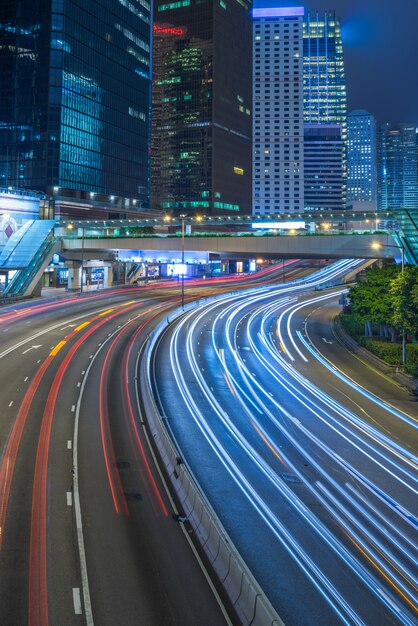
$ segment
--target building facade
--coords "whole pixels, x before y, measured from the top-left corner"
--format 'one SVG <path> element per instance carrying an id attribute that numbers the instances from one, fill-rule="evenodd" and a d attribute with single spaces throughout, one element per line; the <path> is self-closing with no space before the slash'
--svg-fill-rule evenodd
<path id="1" fill-rule="evenodd" d="M 150 22 L 150 5 L 148 0 L 131 3 L 120 0 L 111 4 L 105 0 L 96 0 L 94 12 L 89 5 L 70 0 L 46 0 L 42 2 L 27 0 L 8 0 L 0 4 L 1 41 L 0 56 L 0 185 L 43 191 L 49 194 L 79 200 L 100 196 L 119 207 L 134 209 L 148 202 L 149 188 Z"/>
<path id="2" fill-rule="evenodd" d="M 378 209 L 405 208 L 418 208 L 418 129 L 413 125 L 403 124 L 395 126 L 386 124 L 379 129 L 378 140 Z"/>
<path id="3" fill-rule="evenodd" d="M 247 0 L 213 0 L 191 4 L 190 0 L 168 3 L 164 0 L 156 0 L 154 4 L 154 21 L 151 168 L 151 208 L 178 213 L 196 211 L 207 214 L 249 213 L 251 205 L 251 105 L 251 3 Z"/>
<path id="4" fill-rule="evenodd" d="M 375 117 L 365 110 L 354 110 L 347 117 L 347 203 L 360 202 L 369 202 L 373 204 L 372 208 L 377 206 L 377 131 Z"/>
<path id="5" fill-rule="evenodd" d="M 253 211 L 255 215 L 301 212 L 304 208 L 303 122 L 303 7 L 283 8 L 265 8 L 257 4 L 253 10 Z"/>
<path id="6" fill-rule="evenodd" d="M 304 128 L 304 147 L 305 175 L 304 180 L 305 208 L 308 212 L 322 209 L 331 210 L 342 210 L 346 207 L 343 202 L 342 188 L 343 144 L 341 134 L 341 126 L 337 124 L 306 124 Z"/>
<path id="7" fill-rule="evenodd" d="M 305 136 L 305 162 L 308 158 L 310 172 L 305 185 L 305 207 L 311 210 L 333 209 L 335 202 L 343 209 L 346 203 L 346 187 L 347 167 L 346 158 L 347 122 L 347 111 L 346 90 L 341 29 L 339 19 L 333 11 L 322 14 L 307 14 L 304 23 L 303 39 L 304 91 L 304 121 L 307 126 Z M 319 178 L 324 176 L 333 181 L 333 200 L 330 206 L 329 186 L 315 185 L 316 195 L 313 195 L 312 179 L 315 162 L 321 167 L 317 174 Z M 326 151 L 333 155 L 329 162 L 331 169 L 327 175 L 325 171 L 325 163 L 321 163 L 321 154 L 325 149 L 324 138 L 331 143 Z M 320 151 L 315 158 L 313 152 L 316 146 Z M 325 126 L 323 134 L 319 128 L 320 124 Z M 337 155 L 341 155 L 341 161 L 336 163 Z M 340 127 L 339 133 L 335 127 Z M 337 148 L 339 141 L 341 145 Z"/>

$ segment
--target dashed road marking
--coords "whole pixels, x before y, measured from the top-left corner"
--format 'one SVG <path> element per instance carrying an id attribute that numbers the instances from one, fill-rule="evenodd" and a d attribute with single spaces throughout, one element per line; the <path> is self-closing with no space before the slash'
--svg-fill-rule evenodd
<path id="1" fill-rule="evenodd" d="M 70 450 L 72 449 L 72 442 L 71 440 L 67 440 L 67 449 Z"/>
<path id="2" fill-rule="evenodd" d="M 66 492 L 67 507 L 68 506 L 72 506 L 72 492 Z"/>
<path id="3" fill-rule="evenodd" d="M 80 593 L 80 589 L 78 588 L 73 588 L 73 598 L 74 610 L 75 614 L 82 614 L 81 600 Z"/>

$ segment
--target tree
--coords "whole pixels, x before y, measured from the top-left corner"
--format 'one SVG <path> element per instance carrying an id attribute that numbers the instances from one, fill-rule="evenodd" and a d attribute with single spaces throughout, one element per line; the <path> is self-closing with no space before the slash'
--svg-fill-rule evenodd
<path id="1" fill-rule="evenodd" d="M 390 282 L 401 272 L 396 265 L 392 264 L 380 267 L 373 267 L 366 270 L 361 278 L 349 291 L 349 296 L 352 310 L 365 325 L 365 334 L 371 336 L 371 323 L 379 324 L 386 328 L 392 319 L 393 313 L 393 303 L 389 288 Z"/>
<path id="2" fill-rule="evenodd" d="M 406 332 L 418 336 L 418 267 L 414 266 L 406 266 L 403 273 L 401 273 L 392 281 L 390 289 L 390 297 L 392 298 L 393 306 L 392 320 L 394 325 L 398 328 L 402 329 Z"/>

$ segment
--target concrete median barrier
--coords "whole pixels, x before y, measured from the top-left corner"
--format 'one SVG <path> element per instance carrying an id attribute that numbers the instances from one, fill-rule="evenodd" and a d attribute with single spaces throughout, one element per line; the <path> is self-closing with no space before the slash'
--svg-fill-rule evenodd
<path id="1" fill-rule="evenodd" d="M 157 407 L 153 396 L 150 375 L 150 364 L 151 354 L 160 333 L 177 317 L 172 313 L 169 320 L 167 319 L 156 328 L 151 335 L 145 353 L 145 358 L 141 360 L 140 370 L 137 374 L 146 417 L 148 423 L 162 462 L 165 467 L 182 506 L 184 514 L 194 531 L 228 596 L 241 623 L 246 626 L 285 626 L 241 557 L 210 504 L 201 490 L 190 468 L 171 438 Z M 184 312 L 179 310 L 178 316 Z M 193 304 L 186 308 L 193 308 Z"/>

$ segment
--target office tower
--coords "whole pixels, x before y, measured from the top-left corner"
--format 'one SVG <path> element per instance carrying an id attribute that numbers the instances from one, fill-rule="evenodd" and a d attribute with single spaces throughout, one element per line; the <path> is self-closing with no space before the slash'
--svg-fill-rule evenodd
<path id="1" fill-rule="evenodd" d="M 150 5 L 147 0 L 136 2 L 97 0 L 93 3 L 70 0 L 44 0 L 40 2 L 11 0 L 0 4 L 1 39 L 0 60 L 0 185 L 37 190 L 78 201 L 100 196 L 111 205 L 133 209 L 147 202 L 149 182 L 150 27 Z"/>
<path id="2" fill-rule="evenodd" d="M 305 210 L 314 211 L 319 209 L 338 210 L 344 210 L 342 190 L 343 150 L 343 144 L 341 136 L 342 128 L 337 124 L 306 124 L 304 128 L 304 180 Z"/>
<path id="3" fill-rule="evenodd" d="M 252 90 L 251 69 L 251 20 L 249 0 L 211 0 L 193 3 L 188 0 L 170 3 L 165 0 L 156 0 L 154 4 L 154 21 L 151 162 L 151 208 L 181 212 L 200 212 L 208 214 L 249 213 L 251 206 L 251 96 Z"/>
<path id="4" fill-rule="evenodd" d="M 342 43 L 340 23 L 334 12 L 329 12 L 322 15 L 307 15 L 304 21 L 304 43 L 303 47 L 304 65 L 304 121 L 308 128 L 304 138 L 309 142 L 305 147 L 305 158 L 308 150 L 312 166 L 314 162 L 320 163 L 319 155 L 312 161 L 315 146 L 324 151 L 324 141 L 332 143 L 327 149 L 334 154 L 330 162 L 331 169 L 328 176 L 333 178 L 333 194 L 340 193 L 339 205 L 344 209 L 346 200 L 346 92 Z M 309 194 L 305 185 L 305 206 L 311 210 L 318 209 L 330 209 L 328 188 L 322 196 L 320 186 L 314 198 L 312 188 Z M 337 130 L 328 130 L 336 125 L 340 127 L 339 140 Z M 341 153 L 341 163 L 335 163 L 336 155 Z M 324 163 L 318 176 L 325 176 Z M 320 128 L 321 124 L 327 127 L 323 133 Z M 337 142 L 341 141 L 341 148 L 337 149 Z M 317 131 L 313 131 L 315 126 L 319 127 Z M 335 176 L 340 176 L 339 182 Z M 310 184 L 311 176 L 307 182 Z"/>
<path id="5" fill-rule="evenodd" d="M 259 2 L 253 10 L 253 79 L 254 83 L 253 98 L 253 214 L 258 215 L 267 215 L 273 213 L 284 213 L 301 212 L 304 208 L 303 122 L 303 7 L 283 8 L 266 8 Z"/>
<path id="6" fill-rule="evenodd" d="M 375 210 L 377 203 L 377 139 L 376 120 L 367 110 L 354 110 L 347 117 L 347 203 L 364 202 L 372 203 Z"/>
<path id="7" fill-rule="evenodd" d="M 413 125 L 403 124 L 395 126 L 386 123 L 379 129 L 378 144 L 378 209 L 407 208 L 418 208 L 418 129 Z"/>

